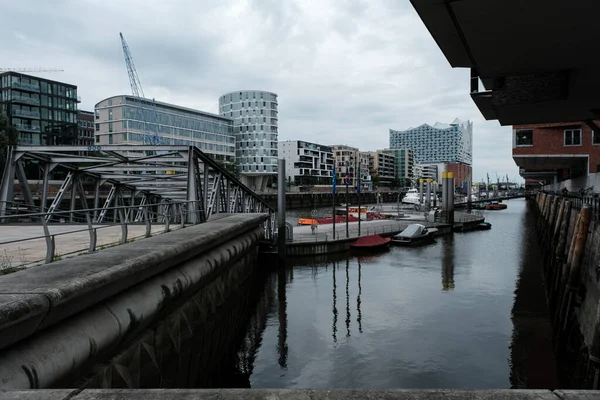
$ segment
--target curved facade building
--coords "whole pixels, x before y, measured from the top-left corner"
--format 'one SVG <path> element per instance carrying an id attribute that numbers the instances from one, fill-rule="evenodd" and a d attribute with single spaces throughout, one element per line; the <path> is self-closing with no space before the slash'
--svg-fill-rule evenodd
<path id="1" fill-rule="evenodd" d="M 223 116 L 234 120 L 235 149 L 236 161 L 242 182 L 252 189 L 258 191 L 264 190 L 268 181 L 269 177 L 277 173 L 278 143 L 278 109 L 277 94 L 270 92 L 253 90 L 234 91 L 223 95 L 219 99 L 219 113 Z"/>

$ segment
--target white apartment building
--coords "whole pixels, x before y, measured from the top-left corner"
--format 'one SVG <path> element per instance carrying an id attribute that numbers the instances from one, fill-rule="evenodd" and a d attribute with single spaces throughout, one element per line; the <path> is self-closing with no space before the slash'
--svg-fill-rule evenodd
<path id="1" fill-rule="evenodd" d="M 286 180 L 298 186 L 304 185 L 317 186 L 331 186 L 332 182 L 332 172 L 334 164 L 334 157 L 331 147 L 303 141 L 294 140 L 278 141 L 278 157 L 286 160 Z"/>

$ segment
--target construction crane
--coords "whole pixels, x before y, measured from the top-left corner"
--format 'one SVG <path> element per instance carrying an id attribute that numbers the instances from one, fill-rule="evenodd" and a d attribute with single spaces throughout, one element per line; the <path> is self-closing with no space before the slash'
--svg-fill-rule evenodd
<path id="1" fill-rule="evenodd" d="M 60 69 L 56 69 L 36 68 L 0 68 L 0 72 L 64 72 L 64 70 Z"/>
<path id="2" fill-rule="evenodd" d="M 149 109 L 147 108 L 148 100 L 146 100 L 142 87 L 131 53 L 122 33 L 119 33 L 122 45 L 124 56 L 129 78 L 132 94 L 135 98 L 135 101 L 138 103 L 142 121 L 144 125 L 144 144 L 151 145 L 163 145 L 163 138 L 159 135 L 158 117 L 155 100 L 153 98 Z"/>

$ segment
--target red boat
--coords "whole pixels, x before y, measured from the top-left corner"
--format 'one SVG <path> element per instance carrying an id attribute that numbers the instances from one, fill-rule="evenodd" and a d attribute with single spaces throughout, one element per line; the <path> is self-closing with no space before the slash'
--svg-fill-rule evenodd
<path id="1" fill-rule="evenodd" d="M 371 235 L 367 236 L 361 237 L 355 242 L 349 245 L 355 249 L 366 250 L 387 248 L 392 238 L 384 238 L 378 235 Z"/>

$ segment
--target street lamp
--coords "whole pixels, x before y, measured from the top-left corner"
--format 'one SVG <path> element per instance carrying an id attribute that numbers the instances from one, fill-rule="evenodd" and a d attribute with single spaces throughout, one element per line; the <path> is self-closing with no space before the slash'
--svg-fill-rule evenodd
<path id="1" fill-rule="evenodd" d="M 346 160 L 345 163 L 346 168 L 345 187 L 346 214 L 346 238 L 349 238 L 349 215 L 348 192 L 348 188 L 350 183 L 349 166 L 349 160 Z"/>

